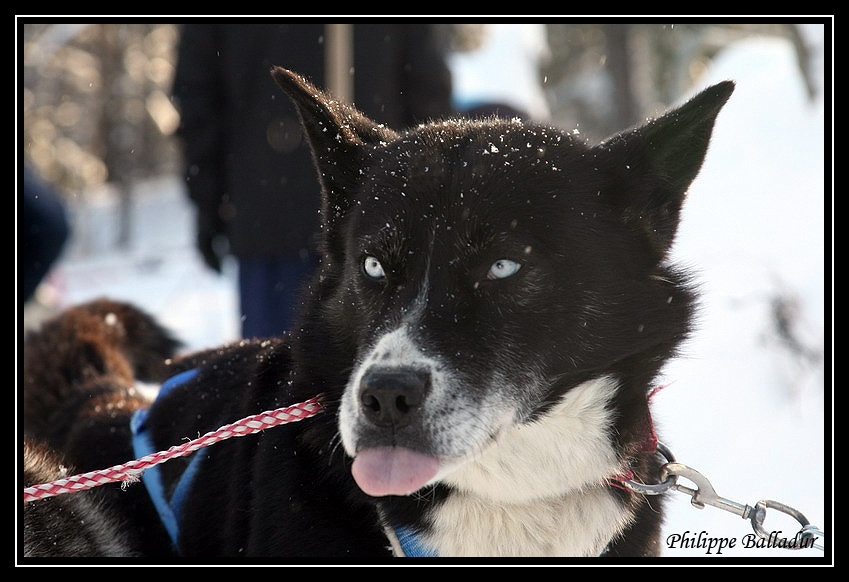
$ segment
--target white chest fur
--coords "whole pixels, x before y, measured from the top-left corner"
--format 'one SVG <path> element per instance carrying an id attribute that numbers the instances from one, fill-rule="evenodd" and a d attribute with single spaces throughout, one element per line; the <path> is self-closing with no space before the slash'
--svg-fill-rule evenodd
<path id="1" fill-rule="evenodd" d="M 535 422 L 514 427 L 477 458 L 463 465 L 443 479 L 456 488 L 456 492 L 428 517 L 433 529 L 427 540 L 442 556 L 581 556 L 598 555 L 612 539 L 628 525 L 633 517 L 604 484 L 606 478 L 620 471 L 619 458 L 610 438 L 612 421 L 609 402 L 618 388 L 615 379 L 605 377 L 574 387 L 546 415 Z"/>
<path id="2" fill-rule="evenodd" d="M 597 556 L 603 551 L 611 539 L 628 525 L 632 517 L 607 489 L 601 487 L 570 494 L 557 499 L 543 499 L 527 503 L 498 503 L 465 494 L 454 495 L 432 515 L 432 534 L 423 539 L 425 543 L 436 550 L 440 557 L 499 556 Z"/>

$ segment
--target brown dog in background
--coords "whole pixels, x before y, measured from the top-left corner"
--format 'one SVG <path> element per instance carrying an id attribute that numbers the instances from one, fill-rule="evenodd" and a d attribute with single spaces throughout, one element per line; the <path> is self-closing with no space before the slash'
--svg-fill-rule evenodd
<path id="1" fill-rule="evenodd" d="M 126 437 L 129 414 L 150 402 L 135 386 L 137 382 L 161 382 L 166 376 L 167 360 L 173 356 L 180 343 L 147 314 L 127 304 L 106 300 L 97 300 L 69 309 L 26 336 L 24 350 L 23 385 L 20 400 L 23 404 L 24 456 L 24 486 L 30 486 L 108 466 L 115 453 L 130 455 L 132 451 L 117 451 L 109 443 L 119 443 L 117 448 L 126 449 Z M 23 510 L 23 553 L 26 557 L 69 556 L 130 556 L 135 554 L 132 533 L 122 528 L 122 511 L 111 501 L 116 494 L 123 493 L 125 499 L 138 499 L 138 493 L 145 495 L 143 488 L 132 488 L 120 493 L 120 485 L 114 485 L 25 503 Z M 83 441 L 78 433 L 94 425 L 103 426 L 97 433 L 101 438 Z M 79 465 L 79 459 L 91 459 L 91 465 Z"/>

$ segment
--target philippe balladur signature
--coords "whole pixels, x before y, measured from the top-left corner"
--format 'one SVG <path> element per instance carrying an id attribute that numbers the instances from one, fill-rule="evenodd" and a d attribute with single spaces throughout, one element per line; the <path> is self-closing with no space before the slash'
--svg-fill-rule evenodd
<path id="1" fill-rule="evenodd" d="M 771 548 L 798 549 L 811 548 L 818 538 L 814 536 L 803 536 L 801 532 L 789 538 L 782 535 L 783 531 L 773 531 L 766 537 L 761 537 L 753 533 L 748 534 L 739 539 L 728 537 L 718 537 L 710 536 L 707 531 L 695 532 L 686 531 L 682 534 L 676 533 L 667 536 L 666 541 L 668 549 L 704 549 L 706 554 L 712 554 L 721 555 L 724 549 L 741 547 L 746 549 L 753 548 Z"/>

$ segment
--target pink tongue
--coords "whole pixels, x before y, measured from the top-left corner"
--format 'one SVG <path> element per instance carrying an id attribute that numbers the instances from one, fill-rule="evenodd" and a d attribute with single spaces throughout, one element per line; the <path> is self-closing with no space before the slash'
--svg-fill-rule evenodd
<path id="1" fill-rule="evenodd" d="M 352 467 L 352 474 L 359 487 L 367 494 L 375 497 L 389 495 L 407 495 L 421 488 L 438 473 L 439 465 L 438 458 L 401 447 L 379 447 L 361 451 L 355 458 Z"/>

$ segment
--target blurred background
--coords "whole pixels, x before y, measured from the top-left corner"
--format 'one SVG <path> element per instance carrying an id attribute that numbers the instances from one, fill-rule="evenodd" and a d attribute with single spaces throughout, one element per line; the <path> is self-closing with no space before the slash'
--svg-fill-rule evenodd
<path id="1" fill-rule="evenodd" d="M 830 524 L 831 432 L 830 306 L 825 299 L 826 248 L 832 247 L 826 216 L 833 202 L 825 175 L 831 84 L 831 20 L 821 19 L 804 23 L 740 24 L 673 23 L 441 24 L 433 28 L 451 75 L 451 102 L 457 113 L 470 114 L 483 104 L 559 127 L 594 142 L 679 103 L 710 83 L 730 78 L 737 82 L 736 92 L 720 115 L 705 166 L 691 189 L 675 251 L 676 258 L 695 268 L 704 296 L 697 333 L 665 378 L 674 384 L 656 399 L 657 422 L 679 460 L 707 474 L 719 494 L 747 504 L 767 496 L 797 507 L 815 524 Z M 209 268 L 196 247 L 196 209 L 187 196 L 183 150 L 176 133 L 182 120 L 172 93 L 182 26 L 173 24 L 57 24 L 18 19 L 18 159 L 56 195 L 69 227 L 63 245 L 25 305 L 18 285 L 23 326 L 32 326 L 62 307 L 102 295 L 135 302 L 156 315 L 194 350 L 241 337 L 236 264 L 226 256 L 218 272 Z M 739 538 L 750 531 L 746 524 L 718 510 L 696 511 L 685 498 L 673 500 L 667 532 L 699 531 Z M 738 550 L 723 555 L 819 557 L 818 551 Z M 667 556 L 704 556 L 704 550 L 671 549 Z M 17 222 L 25 218 L 18 195 Z M 18 267 L 26 256 L 18 245 Z"/>
<path id="2" fill-rule="evenodd" d="M 100 243 L 126 248 L 134 246 L 134 207 L 153 190 L 148 183 L 181 176 L 183 162 L 175 135 L 180 116 L 171 99 L 181 25 L 169 24 L 53 24 L 23 20 L 19 27 L 23 86 L 18 99 L 22 156 L 44 180 L 55 187 L 76 214 L 78 206 L 113 197 L 118 220 L 112 233 L 88 233 L 83 223 L 76 228 L 66 252 L 75 257 L 92 253 Z M 559 23 L 555 24 L 505 27 L 494 33 L 492 25 L 476 24 L 438 25 L 449 63 L 454 66 L 456 98 L 462 100 L 467 92 L 490 90 L 474 83 L 494 73 L 487 67 L 504 67 L 518 58 L 536 66 L 536 85 L 515 83 L 501 89 L 521 103 L 541 95 L 545 102 L 534 111 L 553 125 L 577 130 L 591 141 L 599 140 L 665 108 L 690 90 L 719 50 L 743 38 L 770 36 L 788 41 L 797 57 L 798 73 L 812 98 L 823 89 L 816 86 L 812 67 L 822 66 L 817 38 L 806 38 L 807 26 L 790 23 L 768 24 L 697 24 Z"/>

